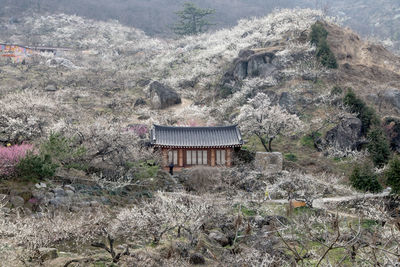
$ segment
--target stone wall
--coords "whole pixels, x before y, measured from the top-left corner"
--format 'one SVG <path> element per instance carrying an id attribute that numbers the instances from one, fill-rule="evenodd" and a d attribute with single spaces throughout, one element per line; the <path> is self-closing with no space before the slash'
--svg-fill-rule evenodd
<path id="1" fill-rule="evenodd" d="M 267 173 L 277 173 L 282 171 L 283 165 L 283 157 L 281 153 L 279 152 L 257 152 L 255 158 L 254 164 L 256 169 Z"/>

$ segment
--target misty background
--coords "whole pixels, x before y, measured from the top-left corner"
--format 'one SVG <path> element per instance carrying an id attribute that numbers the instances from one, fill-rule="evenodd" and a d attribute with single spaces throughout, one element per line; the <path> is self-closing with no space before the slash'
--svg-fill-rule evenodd
<path id="1" fill-rule="evenodd" d="M 219 0 L 193 0 L 192 2 L 203 8 L 213 8 L 216 12 L 211 19 L 215 24 L 212 29 L 218 29 L 235 25 L 239 19 L 265 15 L 278 8 L 296 8 L 294 7 L 321 9 L 327 14 L 340 17 L 344 24 L 364 36 L 372 36 L 382 39 L 389 39 L 396 42 L 400 39 L 400 2 L 396 0 L 358 0 L 352 1 L 338 0 Z M 17 23 L 20 16 L 29 16 L 30 12 L 45 14 L 63 13 L 75 15 L 98 20 L 117 20 L 123 24 L 141 29 L 149 35 L 166 37 L 173 36 L 171 26 L 175 23 L 177 18 L 175 12 L 181 9 L 186 0 L 53 0 L 0 0 L 0 18 Z"/>

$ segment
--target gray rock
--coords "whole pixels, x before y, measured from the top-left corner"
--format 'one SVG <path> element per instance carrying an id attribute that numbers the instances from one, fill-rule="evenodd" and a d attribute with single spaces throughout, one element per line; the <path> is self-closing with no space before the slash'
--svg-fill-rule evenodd
<path id="1" fill-rule="evenodd" d="M 62 205 L 66 203 L 66 201 L 65 197 L 56 196 L 55 198 L 49 200 L 49 204 L 52 205 L 56 206 L 57 207 Z"/>
<path id="2" fill-rule="evenodd" d="M 280 97 L 279 101 L 279 105 L 287 110 L 288 112 L 293 114 L 296 113 L 296 101 L 293 96 L 289 93 L 287 92 L 283 92 Z"/>
<path id="3" fill-rule="evenodd" d="M 90 206 L 92 207 L 96 207 L 100 206 L 100 203 L 96 201 L 90 201 Z"/>
<path id="4" fill-rule="evenodd" d="M 147 104 L 145 100 L 143 98 L 139 98 L 135 101 L 134 106 L 135 107 L 142 106 Z"/>
<path id="5" fill-rule="evenodd" d="M 11 205 L 14 207 L 22 207 L 24 205 L 25 201 L 22 197 L 18 196 L 11 196 L 10 201 Z"/>
<path id="6" fill-rule="evenodd" d="M 399 111 L 400 111 L 400 90 L 393 88 L 392 88 L 384 91 L 381 95 L 381 99 L 387 103 L 391 105 Z"/>
<path id="7" fill-rule="evenodd" d="M 68 189 L 74 192 L 76 191 L 74 187 L 71 185 L 65 185 L 64 188 L 65 190 Z"/>
<path id="8" fill-rule="evenodd" d="M 283 157 L 281 153 L 279 152 L 257 152 L 255 156 L 254 165 L 257 170 L 268 173 L 278 173 L 282 171 L 283 165 Z"/>
<path id="9" fill-rule="evenodd" d="M 248 75 L 247 71 L 248 67 L 248 62 L 246 61 L 241 61 L 237 63 L 233 71 L 233 77 L 237 80 L 241 80 L 245 79 Z"/>
<path id="10" fill-rule="evenodd" d="M 45 261 L 57 258 L 58 257 L 57 250 L 58 249 L 52 248 L 39 248 L 38 250 L 40 255 L 40 259 L 43 261 Z"/>
<path id="11" fill-rule="evenodd" d="M 56 197 L 61 197 L 65 196 L 65 192 L 64 189 L 63 189 L 59 187 L 58 187 L 53 190 Z"/>
<path id="12" fill-rule="evenodd" d="M 68 189 L 64 191 L 66 192 L 65 193 L 67 197 L 73 197 L 75 193 L 74 192 L 74 191 Z"/>
<path id="13" fill-rule="evenodd" d="M 262 77 L 275 76 L 278 72 L 281 67 L 277 60 L 275 60 L 275 53 L 270 51 L 264 51 L 258 52 L 251 50 L 243 50 L 239 52 L 239 57 L 234 61 L 234 65 L 233 69 L 225 75 L 225 83 L 229 80 L 229 76 L 235 80 L 243 80 L 248 77 Z"/>
<path id="14" fill-rule="evenodd" d="M 189 262 L 192 264 L 205 264 L 205 260 L 203 256 L 202 255 L 198 253 L 193 253 L 195 254 L 191 254 L 190 257 Z"/>
<path id="15" fill-rule="evenodd" d="M 150 96 L 152 107 L 156 109 L 163 109 L 173 105 L 180 104 L 181 102 L 181 97 L 171 88 L 156 81 L 154 81 L 154 82 L 150 84 Z"/>
<path id="16" fill-rule="evenodd" d="M 46 197 L 45 192 L 37 190 L 33 190 L 32 193 L 32 197 L 36 199 L 41 200 L 45 198 Z"/>
<path id="17" fill-rule="evenodd" d="M 325 139 L 326 143 L 329 145 L 337 148 L 343 150 L 349 149 L 354 150 L 358 148 L 362 142 L 361 137 L 362 137 L 361 126 L 362 128 L 362 123 L 360 119 L 353 117 L 349 117 L 344 119 L 334 128 L 327 132 Z"/>
<path id="18" fill-rule="evenodd" d="M 248 67 L 248 74 L 254 77 L 254 76 L 267 77 L 273 75 L 274 73 L 278 68 L 278 67 L 275 61 L 273 60 L 275 56 L 273 53 L 262 53 L 262 54 L 254 56 L 249 60 Z"/>
<path id="19" fill-rule="evenodd" d="M 56 85 L 52 84 L 50 84 L 45 87 L 45 91 L 49 91 L 52 92 L 57 91 L 57 89 Z"/>
<path id="20" fill-rule="evenodd" d="M 229 245 L 229 241 L 227 237 L 222 233 L 216 230 L 214 230 L 208 235 L 210 239 L 212 239 L 219 243 L 222 247 Z"/>

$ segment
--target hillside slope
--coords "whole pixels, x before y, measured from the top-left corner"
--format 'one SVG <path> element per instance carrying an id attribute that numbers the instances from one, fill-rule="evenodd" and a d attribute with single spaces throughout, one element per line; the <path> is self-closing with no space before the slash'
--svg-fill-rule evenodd
<path id="1" fill-rule="evenodd" d="M 353 32 L 326 21 L 325 26 L 329 33 L 328 42 L 339 63 L 339 69 L 328 69 L 320 65 L 315 59 L 315 47 L 310 44 L 308 37 L 312 25 L 323 17 L 322 12 L 304 9 L 278 11 L 264 18 L 240 21 L 237 26 L 212 33 L 175 40 L 163 40 L 146 36 L 143 32 L 111 22 L 97 22 L 73 16 L 61 15 L 43 17 L 39 15 L 25 19 L 24 23 L 5 25 L 6 30 L 0 37 L 24 44 L 32 42 L 31 35 L 22 33 L 32 33 L 38 45 L 68 46 L 74 50 L 60 55 L 40 54 L 28 59 L 26 65 L 14 64 L 2 59 L 1 86 L 2 115 L 14 119 L 23 115 L 24 120 L 35 121 L 36 125 L 16 139 L 10 137 L 20 126 L 14 129 L 12 120 L 6 118 L 7 123 L 2 124 L 2 143 L 32 141 L 53 129 L 72 131 L 78 131 L 101 120 L 118 122 L 122 126 L 134 123 L 141 123 L 149 126 L 153 123 L 174 124 L 186 124 L 195 119 L 197 124 L 229 124 L 234 122 L 236 114 L 249 97 L 259 92 L 265 92 L 273 102 L 300 116 L 306 125 L 303 135 L 326 119 L 342 113 L 339 107 L 331 104 L 330 92 L 335 85 L 344 88 L 352 87 L 358 95 L 377 107 L 383 115 L 397 115 L 397 101 L 388 100 L 387 93 L 397 94 L 399 86 L 400 59 L 381 46 L 366 42 Z M 184 105 L 179 108 L 160 110 L 151 108 L 149 85 L 153 81 L 158 81 L 176 90 L 184 99 Z M 290 146 L 280 148 L 285 153 L 294 149 Z M 56 91 L 45 90 L 48 85 L 55 85 Z M 64 65 L 68 60 L 75 68 Z M 335 125 L 327 124 L 325 132 Z M 134 105 L 144 101 L 144 105 Z"/>

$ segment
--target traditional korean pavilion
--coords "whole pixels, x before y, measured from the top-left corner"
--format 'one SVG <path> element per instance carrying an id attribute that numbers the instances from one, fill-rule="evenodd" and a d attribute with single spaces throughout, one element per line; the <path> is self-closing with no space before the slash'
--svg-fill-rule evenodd
<path id="1" fill-rule="evenodd" d="M 231 166 L 232 162 L 233 154 L 240 149 L 243 144 L 242 137 L 237 125 L 213 127 L 181 127 L 154 125 L 151 131 L 151 146 L 162 151 L 163 161 L 164 167 L 172 163 L 177 167 L 188 167 L 201 165 L 216 166 Z"/>

